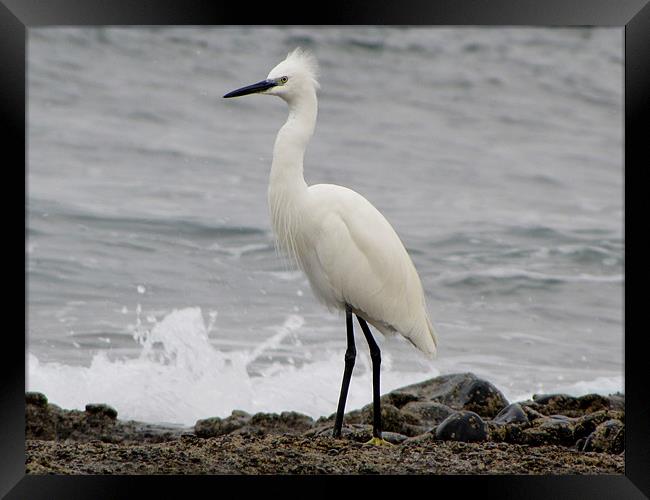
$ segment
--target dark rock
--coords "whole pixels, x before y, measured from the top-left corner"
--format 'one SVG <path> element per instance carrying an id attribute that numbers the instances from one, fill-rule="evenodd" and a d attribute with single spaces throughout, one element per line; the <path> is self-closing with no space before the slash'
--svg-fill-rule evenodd
<path id="1" fill-rule="evenodd" d="M 26 394 L 25 434 L 27 439 L 48 440 L 52 440 L 56 439 L 56 420 L 47 403 L 47 399 L 43 394 L 34 392 Z"/>
<path id="2" fill-rule="evenodd" d="M 372 426 L 365 424 L 344 424 L 341 429 L 341 439 L 347 439 L 359 442 L 366 442 L 372 438 Z M 333 433 L 333 425 L 328 423 L 316 426 L 303 433 L 303 436 L 307 438 L 326 437 L 331 438 Z"/>
<path id="3" fill-rule="evenodd" d="M 516 403 L 512 403 L 499 412 L 493 420 L 495 423 L 504 424 L 522 424 L 527 425 L 530 423 L 528 417 L 526 413 L 522 408 L 520 404 Z"/>
<path id="4" fill-rule="evenodd" d="M 590 394 L 579 397 L 575 397 L 564 394 L 549 394 L 539 395 L 535 394 L 532 402 L 525 402 L 521 404 L 531 406 L 536 410 L 545 415 L 560 414 L 569 417 L 578 417 L 601 410 L 620 408 L 620 398 L 607 397 L 596 394 Z"/>
<path id="5" fill-rule="evenodd" d="M 409 437 L 403 434 L 391 432 L 382 432 L 382 438 L 386 441 L 392 444 L 400 444 L 407 440 L 408 438 Z"/>
<path id="6" fill-rule="evenodd" d="M 526 440 L 522 431 L 526 427 L 522 424 L 499 424 L 492 421 L 487 421 L 486 424 L 488 428 L 488 432 L 489 440 L 495 442 L 503 442 L 515 444 L 526 444 Z"/>
<path id="7" fill-rule="evenodd" d="M 461 395 L 462 407 L 466 410 L 472 411 L 486 417 L 495 417 L 502 409 L 508 405 L 508 402 L 501 392 L 491 383 L 477 378 L 475 381 L 469 383 L 465 389 L 459 394 Z"/>
<path id="8" fill-rule="evenodd" d="M 309 438 L 328 436 L 332 436 L 333 429 L 333 425 L 326 423 L 319 423 L 317 422 L 312 428 L 302 434 L 304 437 Z M 344 424 L 342 428 L 342 437 L 346 431 L 349 432 L 349 425 Z"/>
<path id="9" fill-rule="evenodd" d="M 625 409 L 625 399 L 624 394 L 620 393 L 616 393 L 608 396 L 609 404 L 610 409 L 624 411 Z"/>
<path id="10" fill-rule="evenodd" d="M 184 434 L 189 434 L 193 433 L 193 428 L 184 427 L 179 425 L 150 424 L 142 422 L 132 421 L 121 422 L 117 421 L 116 426 L 118 433 L 123 434 L 125 440 L 130 441 L 138 441 L 156 443 L 166 442 L 180 438 Z"/>
<path id="11" fill-rule="evenodd" d="M 403 434 L 407 436 L 414 436 L 426 432 L 427 428 L 421 425 L 420 421 L 416 416 L 400 410 L 395 406 L 388 404 L 381 404 L 382 427 L 382 431 Z M 373 404 L 362 407 L 360 423 L 372 425 L 374 417 L 373 408 Z"/>
<path id="12" fill-rule="evenodd" d="M 280 414 L 272 413 L 258 413 L 252 416 L 247 425 L 253 427 L 261 429 L 267 433 L 301 433 L 311 428 L 314 424 L 314 420 L 309 416 L 295 412 L 286 411 Z"/>
<path id="13" fill-rule="evenodd" d="M 432 427 L 437 425 L 453 413 L 455 413 L 455 410 L 441 403 L 426 401 L 411 401 L 401 408 L 401 412 L 410 416 L 410 417 L 418 420 L 420 425 L 428 426 Z"/>
<path id="14" fill-rule="evenodd" d="M 526 444 L 537 446 L 544 445 L 556 445 L 573 446 L 575 442 L 574 433 L 574 423 L 569 420 L 554 418 L 549 417 L 542 421 L 536 421 L 537 426 L 523 430 L 522 436 L 523 440 Z"/>
<path id="15" fill-rule="evenodd" d="M 619 454 L 624 450 L 625 446 L 624 424 L 618 420 L 613 419 L 602 423 L 597 426 L 593 433 L 590 434 L 585 441 L 581 451 L 588 451 L 603 452 L 615 454 Z"/>
<path id="16" fill-rule="evenodd" d="M 415 397 L 419 400 L 435 401 L 446 405 L 456 410 L 466 410 L 475 412 L 484 417 L 495 417 L 509 402 L 495 386 L 471 373 L 463 373 L 440 376 L 417 384 L 411 385 L 397 391 L 403 399 L 406 394 Z"/>
<path id="17" fill-rule="evenodd" d="M 207 438 L 230 433 L 241 428 L 250 422 L 252 417 L 247 413 L 240 410 L 234 410 L 229 417 L 222 419 L 218 417 L 214 417 L 198 420 L 194 427 L 194 431 L 197 436 L 203 438 Z"/>
<path id="18" fill-rule="evenodd" d="M 575 420 L 574 434 L 576 439 L 586 438 L 595 430 L 598 425 L 609 420 L 618 420 L 624 423 L 624 413 L 619 410 L 601 410 L 596 412 L 579 417 Z"/>
<path id="19" fill-rule="evenodd" d="M 372 439 L 373 435 L 372 425 L 362 424 L 347 424 L 342 426 L 341 433 L 341 439 L 349 440 L 361 443 L 365 443 Z M 324 424 L 313 428 L 305 432 L 303 436 L 307 438 L 325 437 L 332 438 L 333 426 L 328 424 Z M 384 440 L 392 444 L 400 444 L 409 439 L 406 435 L 394 432 L 385 431 L 381 433 Z"/>
<path id="20" fill-rule="evenodd" d="M 418 395 L 412 393 L 406 392 L 401 391 L 403 390 L 398 389 L 387 394 L 381 397 L 380 400 L 382 404 L 390 404 L 400 409 L 407 404 L 414 401 L 418 401 L 420 399 Z"/>
<path id="21" fill-rule="evenodd" d="M 563 416 L 559 416 L 562 418 L 550 418 L 541 424 L 538 429 L 548 432 L 553 438 L 548 442 L 560 444 L 567 446 L 573 445 L 575 441 L 574 436 L 574 426 L 573 421 Z"/>
<path id="22" fill-rule="evenodd" d="M 350 432 L 346 434 L 347 438 L 360 443 L 365 443 L 369 441 L 373 437 L 371 425 L 355 424 L 350 430 Z"/>
<path id="23" fill-rule="evenodd" d="M 48 401 L 47 397 L 43 394 L 39 392 L 26 392 L 25 397 L 26 395 L 26 404 L 44 408 L 48 405 Z"/>
<path id="24" fill-rule="evenodd" d="M 573 402 L 574 398 L 571 396 L 564 394 L 534 394 L 532 397 L 533 401 L 539 405 L 553 405 L 557 406 L 566 407 L 569 402 Z"/>
<path id="25" fill-rule="evenodd" d="M 182 434 L 181 434 L 180 438 L 182 442 L 187 443 L 198 444 L 201 440 L 196 434 L 187 432 Z"/>
<path id="26" fill-rule="evenodd" d="M 608 397 L 596 394 L 587 394 L 577 398 L 578 405 L 578 409 L 583 411 L 583 413 L 592 413 L 596 411 L 610 409 L 612 404 L 612 400 Z"/>
<path id="27" fill-rule="evenodd" d="M 417 436 L 410 437 L 402 443 L 408 445 L 419 445 L 428 444 L 436 440 L 435 433 L 436 428 L 434 427 L 431 431 Z"/>
<path id="28" fill-rule="evenodd" d="M 311 417 L 296 412 L 268 413 L 258 413 L 252 416 L 243 411 L 235 410 L 230 416 L 224 419 L 217 417 L 199 420 L 194 426 L 194 430 L 197 436 L 204 438 L 233 433 L 255 436 L 262 436 L 268 434 L 300 433 L 313 427 L 315 423 Z"/>
<path id="29" fill-rule="evenodd" d="M 538 419 L 542 421 L 547 418 L 547 416 L 534 409 L 528 402 L 518 403 L 522 408 L 526 414 L 530 423 L 534 425 Z"/>
<path id="30" fill-rule="evenodd" d="M 479 415 L 471 411 L 458 411 L 445 419 L 441 424 L 437 426 L 435 433 L 436 438 L 440 440 L 450 440 L 467 442 L 486 441 L 488 438 L 488 432 L 486 424 Z"/>
<path id="31" fill-rule="evenodd" d="M 198 437 L 203 438 L 208 438 L 228 433 L 226 432 L 221 432 L 223 419 L 216 417 L 211 417 L 206 419 L 201 419 L 196 422 L 194 428 L 194 432 Z"/>
<path id="32" fill-rule="evenodd" d="M 103 404 L 87 404 L 85 407 L 85 411 L 90 415 L 101 417 L 106 417 L 113 420 L 117 418 L 117 411 L 109 405 Z"/>
<path id="33" fill-rule="evenodd" d="M 130 421 L 120 421 L 116 419 L 117 415 L 116 410 L 107 405 L 99 404 L 91 404 L 86 407 L 86 411 L 72 410 L 65 410 L 54 404 L 48 403 L 46 397 L 37 393 L 26 393 L 26 418 L 25 425 L 26 439 L 43 441 L 56 440 L 71 440 L 81 442 L 91 442 L 95 441 L 112 443 L 135 442 L 145 442 L 156 443 L 176 439 L 187 430 L 179 426 L 169 426 Z"/>

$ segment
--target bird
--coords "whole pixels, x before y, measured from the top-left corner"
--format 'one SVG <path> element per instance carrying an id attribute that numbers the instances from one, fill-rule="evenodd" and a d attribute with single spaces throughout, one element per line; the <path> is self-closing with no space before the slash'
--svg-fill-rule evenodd
<path id="1" fill-rule="evenodd" d="M 255 94 L 281 97 L 289 107 L 288 118 L 277 134 L 274 146 L 268 186 L 268 201 L 272 228 L 277 244 L 305 274 L 316 298 L 331 310 L 345 311 L 347 343 L 344 359 L 344 370 L 332 435 L 340 439 L 348 391 L 356 356 L 353 316 L 357 319 L 369 347 L 372 369 L 373 391 L 373 436 L 368 443 L 375 445 L 387 444 L 382 435 L 380 392 L 381 351 L 368 324 L 385 335 L 400 334 L 432 359 L 436 355 L 438 339 L 429 315 L 422 283 L 413 262 L 399 237 L 389 222 L 366 198 L 349 188 L 332 184 L 307 185 L 303 173 L 304 154 L 315 130 L 318 108 L 318 64 L 313 52 L 297 47 L 270 71 L 265 79 L 229 92 L 222 97 L 231 98 Z"/>

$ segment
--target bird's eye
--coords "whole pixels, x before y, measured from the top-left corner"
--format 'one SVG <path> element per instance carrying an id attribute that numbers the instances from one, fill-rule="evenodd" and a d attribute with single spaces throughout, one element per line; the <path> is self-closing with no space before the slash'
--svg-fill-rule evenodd
<path id="1" fill-rule="evenodd" d="M 280 78 L 280 83 L 284 84 L 287 83 L 288 79 L 288 77 L 286 76 L 284 76 Z"/>

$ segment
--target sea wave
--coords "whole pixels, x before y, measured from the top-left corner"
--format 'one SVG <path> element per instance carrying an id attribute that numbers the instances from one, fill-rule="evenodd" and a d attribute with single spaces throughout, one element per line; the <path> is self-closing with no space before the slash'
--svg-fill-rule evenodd
<path id="1" fill-rule="evenodd" d="M 83 409 L 88 402 L 103 402 L 115 407 L 123 419 L 193 425 L 197 419 L 213 416 L 226 417 L 235 409 L 251 412 L 277 412 L 293 410 L 315 417 L 334 413 L 339 391 L 338 378 L 344 353 L 337 349 L 322 354 L 319 359 L 297 366 L 290 363 L 273 363 L 254 376 L 249 369 L 255 360 L 291 337 L 305 322 L 300 315 L 289 315 L 283 324 L 276 327 L 273 335 L 252 349 L 223 352 L 213 347 L 208 334 L 210 325 L 206 325 L 200 308 L 192 307 L 173 311 L 150 329 L 135 328 L 134 337 L 143 347 L 137 358 L 111 359 L 106 352 L 96 353 L 89 366 L 73 366 L 55 362 L 42 362 L 34 353 L 29 353 L 27 385 L 29 390 L 44 392 L 52 402 L 67 408 Z M 367 356 L 360 354 L 348 397 L 348 409 L 360 408 L 371 400 L 372 375 Z M 388 391 L 438 375 L 438 371 L 432 368 L 427 372 L 400 372 L 385 370 L 382 376 L 382 390 Z"/>
<path id="2" fill-rule="evenodd" d="M 557 275 L 517 268 L 499 266 L 486 269 L 459 272 L 445 271 L 440 274 L 437 280 L 440 284 L 448 286 L 457 286 L 468 285 L 472 286 L 487 285 L 497 282 L 528 282 L 534 285 L 557 285 L 567 283 L 624 283 L 624 274 L 596 275 L 582 273 L 575 275 Z"/>

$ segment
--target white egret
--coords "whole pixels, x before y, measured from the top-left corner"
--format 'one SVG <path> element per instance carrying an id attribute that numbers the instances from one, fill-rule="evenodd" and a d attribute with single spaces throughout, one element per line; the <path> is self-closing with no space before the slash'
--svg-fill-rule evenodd
<path id="1" fill-rule="evenodd" d="M 340 309 L 346 312 L 347 342 L 344 373 L 334 428 L 334 437 L 340 437 L 346 400 L 356 354 L 354 339 L 352 315 L 356 315 L 370 348 L 373 376 L 373 444 L 385 443 L 382 438 L 380 400 L 380 351 L 367 324 L 369 323 L 385 335 L 399 333 L 426 354 L 433 356 L 436 351 L 436 335 L 428 314 L 421 282 L 410 256 L 391 225 L 377 209 L 361 195 L 347 188 L 330 184 L 307 185 L 303 176 L 303 158 L 308 143 L 314 131 L 317 115 L 317 62 L 312 54 L 299 48 L 293 51 L 268 74 L 267 78 L 224 95 L 228 98 L 257 93 L 281 97 L 289 106 L 289 117 L 278 133 L 274 147 L 268 192 L 272 226 L 279 245 L 305 273 L 316 296 L 330 309 Z"/>

